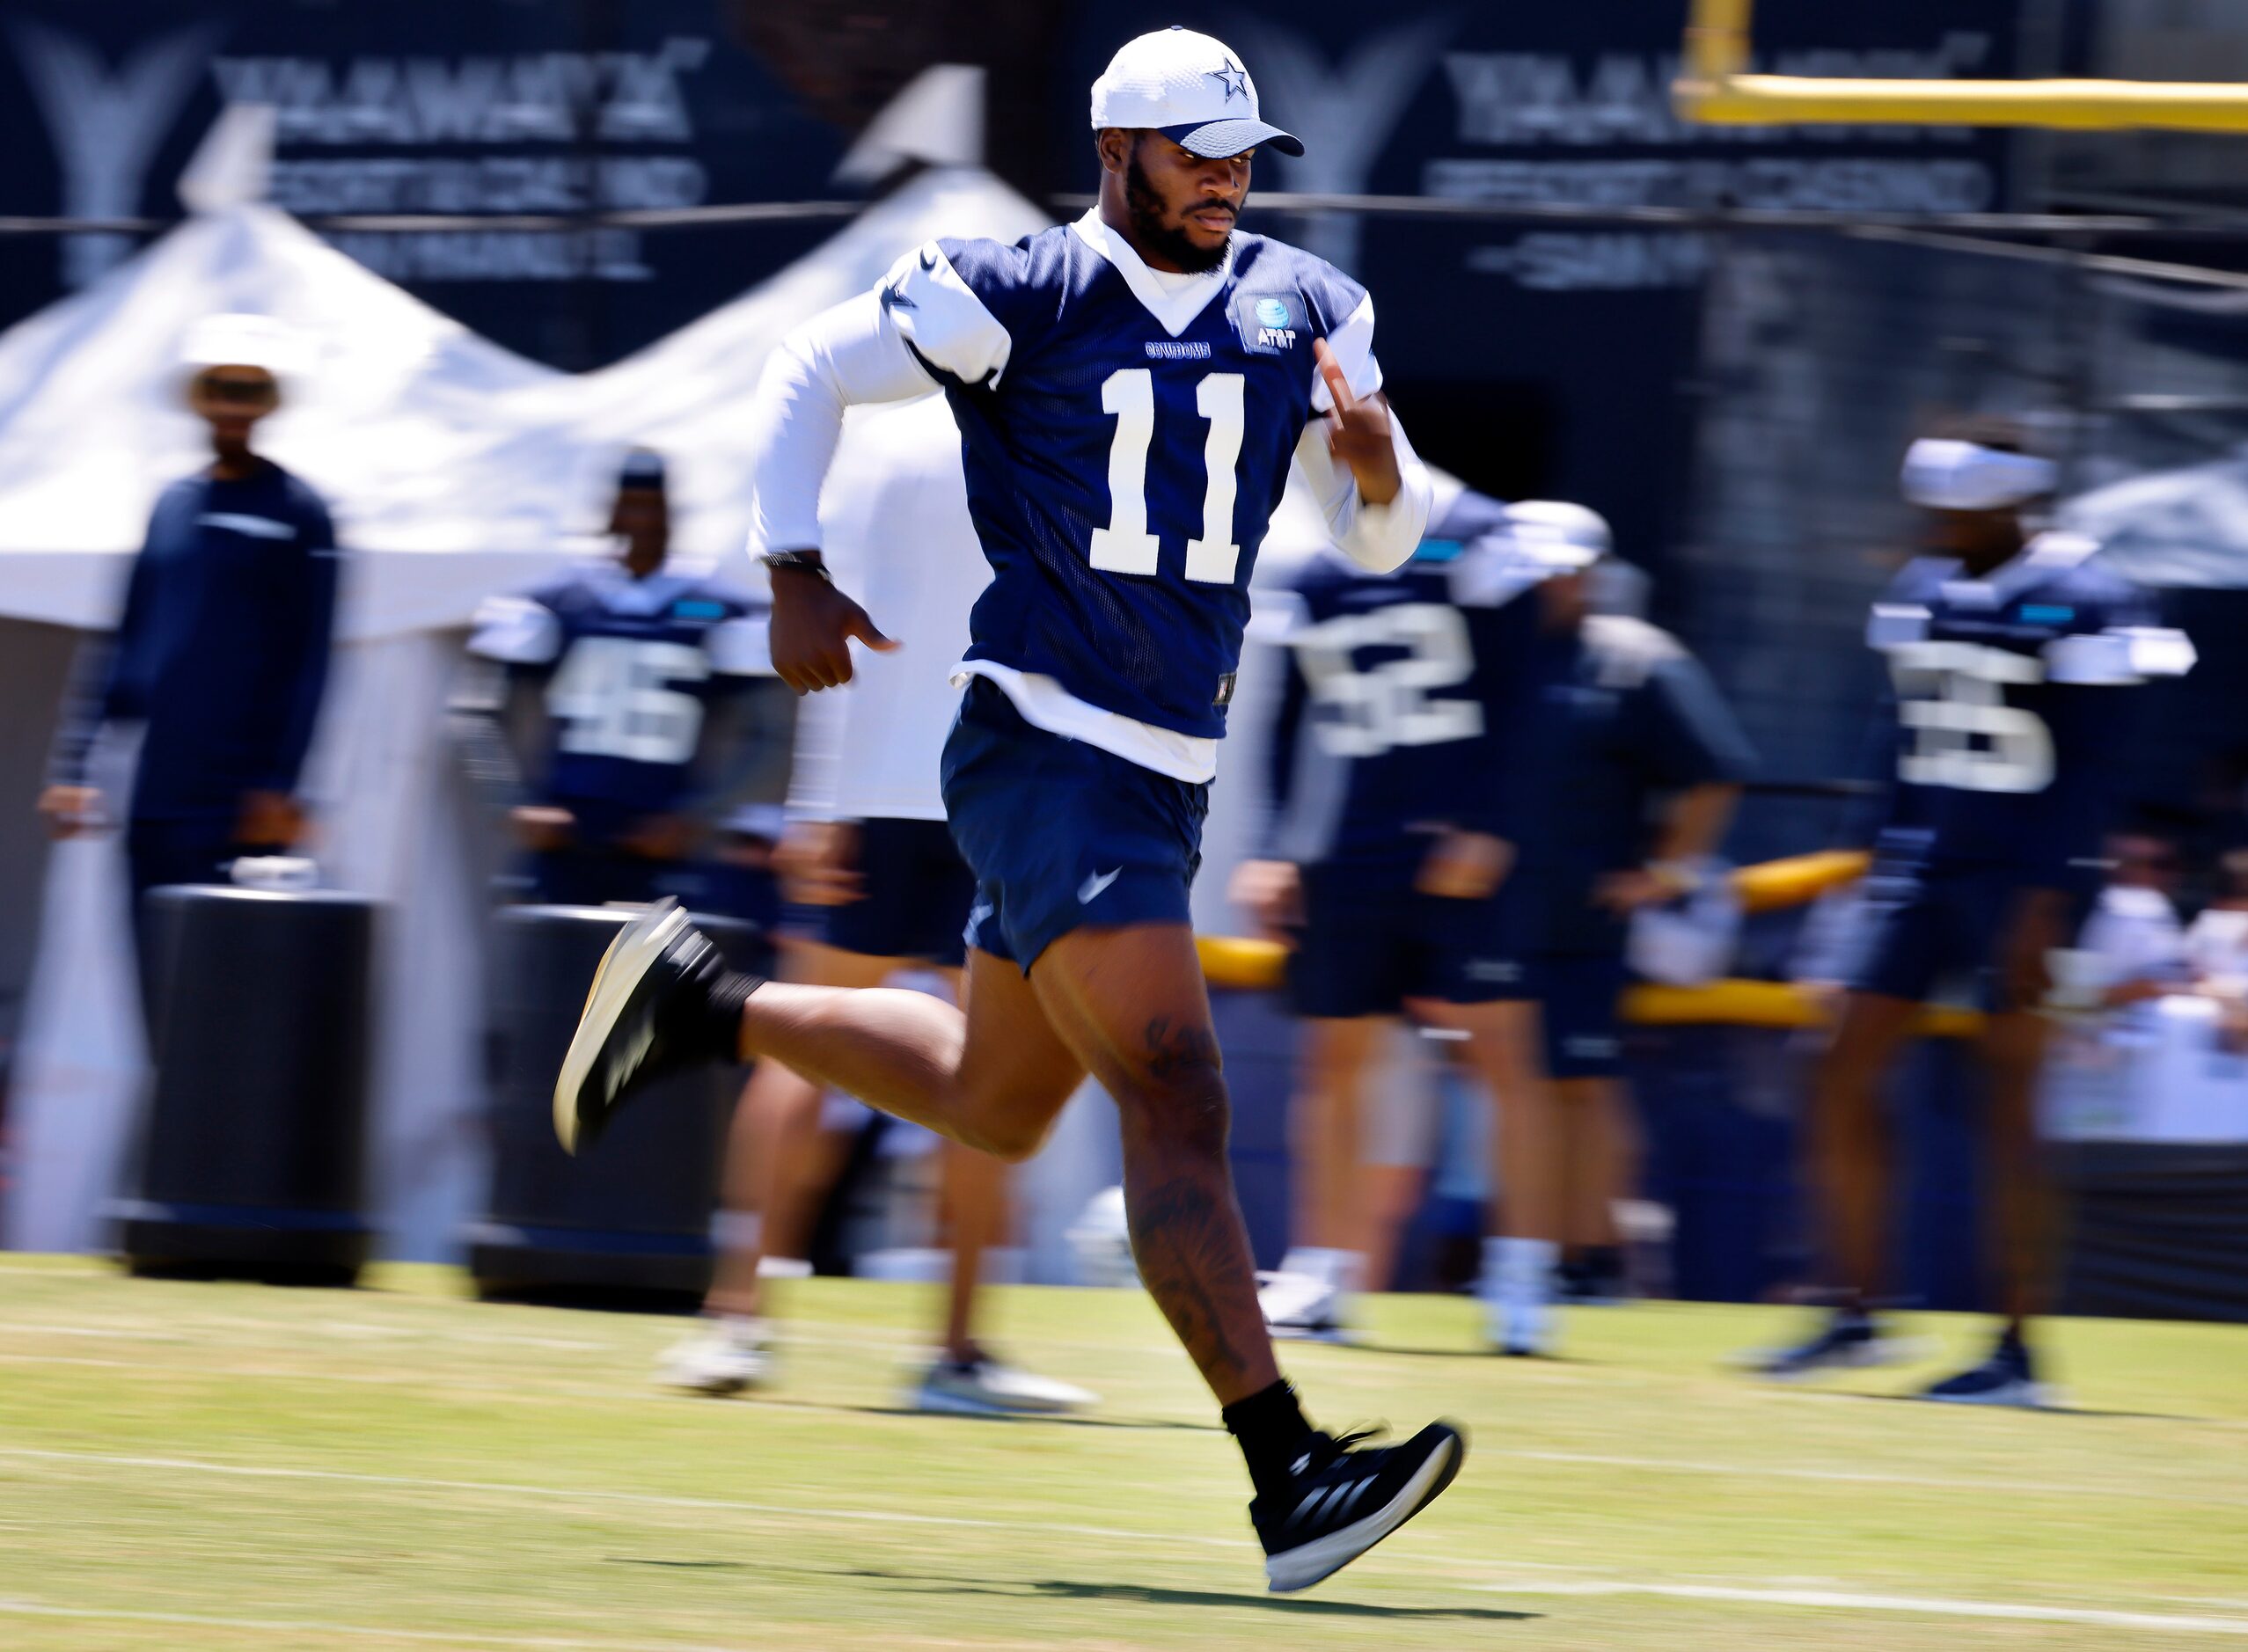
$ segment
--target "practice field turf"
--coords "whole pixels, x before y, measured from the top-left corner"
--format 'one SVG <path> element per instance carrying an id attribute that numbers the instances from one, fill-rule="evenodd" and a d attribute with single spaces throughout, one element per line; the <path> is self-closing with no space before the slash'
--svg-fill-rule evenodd
<path id="1" fill-rule="evenodd" d="M 714 1402 L 658 1393 L 648 1372 L 682 1320 L 474 1304 L 447 1273 L 390 1268 L 352 1294 L 132 1281 L 79 1261 L 0 1257 L 0 1646 L 21 1652 L 384 1648 L 2156 1648 L 2248 1640 L 2248 1332 L 2113 1322 L 2062 1325 L 2054 1341 L 2074 1411 L 2038 1415 L 1894 1402 L 1919 1370 L 1817 1391 L 1773 1392 L 1728 1374 L 1723 1359 L 1791 1323 L 1773 1311 L 1658 1305 L 1574 1313 L 1566 1363 L 1505 1362 L 1469 1353 L 1475 1316 L 1464 1301 L 1397 1297 L 1375 1305 L 1376 1349 L 1302 1349 L 1287 1358 L 1318 1421 L 1463 1419 L 1475 1445 L 1453 1491 L 1386 1546 L 1310 1595 L 1270 1598 L 1241 1510 L 1246 1480 L 1188 1365 L 1137 1292 L 1013 1290 L 997 1303 L 993 1341 L 1029 1364 L 1103 1392 L 1100 1412 L 1077 1423 L 924 1420 L 895 1408 L 930 1302 L 915 1289 L 823 1282 L 788 1291 L 797 1319 L 780 1385 L 766 1399 Z M 1932 1317 L 1918 1327 L 1956 1355 L 1970 1327 Z"/>

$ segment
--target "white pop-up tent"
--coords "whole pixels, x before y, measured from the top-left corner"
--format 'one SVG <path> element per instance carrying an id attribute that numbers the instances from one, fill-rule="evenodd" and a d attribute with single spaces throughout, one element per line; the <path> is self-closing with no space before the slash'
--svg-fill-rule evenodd
<path id="1" fill-rule="evenodd" d="M 156 493 L 208 458 L 201 429 L 183 407 L 180 347 L 189 327 L 217 311 L 260 312 L 285 325 L 302 362 L 260 445 L 319 489 L 333 508 L 348 558 L 339 617 L 340 650 L 309 778 L 323 813 L 319 852 L 334 881 L 385 900 L 377 1092 L 386 1133 L 376 1153 L 379 1197 L 410 1202 L 429 1187 L 396 1138 L 436 1134 L 456 1144 L 472 1138 L 476 919 L 481 903 L 441 730 L 458 628 L 484 594 L 554 567 L 557 545 L 494 531 L 509 504 L 499 475 L 478 460 L 507 396 L 563 376 L 490 344 L 333 251 L 282 214 L 239 204 L 192 220 L 96 284 L 0 335 L 0 618 L 30 639 L 37 623 L 97 632 L 109 625 Z M 65 844 L 48 859 L 43 921 L 32 889 L 11 890 L 0 956 L 39 944 L 13 1073 L 11 1130 L 24 1165 L 4 1232 L 17 1246 L 71 1249 L 92 1242 L 141 1078 L 140 1034 L 129 971 L 121 859 L 112 837 Z M 38 779 L 35 755 L 6 778 L 23 820 Z M 33 701 L 55 686 L 11 675 L 11 694 Z M 124 753 L 111 752 L 107 792 L 121 791 Z M 28 874 L 37 857 L 12 856 L 11 870 Z"/>
<path id="2" fill-rule="evenodd" d="M 206 316 L 232 311 L 267 315 L 286 325 L 303 360 L 282 406 L 260 433 L 260 448 L 312 484 L 332 505 L 352 565 L 348 635 L 384 636 L 464 620 L 480 590 L 523 574 L 508 552 L 551 556 L 553 541 L 502 530 L 517 506 L 477 459 L 509 396 L 567 376 L 510 354 L 365 270 L 281 213 L 250 204 L 190 221 L 85 291 L 58 303 L 0 336 L 0 615 L 90 628 L 110 623 L 125 559 L 138 545 L 157 493 L 206 459 L 201 429 L 184 408 L 179 353 L 185 331 Z"/>

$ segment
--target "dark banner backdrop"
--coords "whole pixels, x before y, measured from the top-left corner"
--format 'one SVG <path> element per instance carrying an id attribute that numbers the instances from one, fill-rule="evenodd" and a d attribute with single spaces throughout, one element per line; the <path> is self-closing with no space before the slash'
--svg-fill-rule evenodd
<path id="1" fill-rule="evenodd" d="M 1683 127 L 1668 106 L 1684 11 L 1681 0 L 1599 0 L 1578 6 L 1357 0 L 1137 0 L 1094 7 L 1013 0 L 867 0 L 854 27 L 809 0 L 751 6 L 699 0 L 392 0 L 380 6 L 307 0 L 246 0 L 223 8 L 165 0 L 14 0 L 0 29 L 0 138 L 17 164 L 0 175 L 0 213 L 171 216 L 177 174 L 225 99 L 270 102 L 279 111 L 278 203 L 299 213 L 575 211 L 825 197 L 853 126 L 917 66 L 942 53 L 989 66 L 996 167 L 1034 194 L 1091 188 L 1084 90 L 1119 40 L 1175 21 L 1216 32 L 1244 55 L 1270 114 L 1306 138 L 1310 153 L 1259 165 L 1264 187 L 1430 195 L 1471 201 L 1939 210 L 2006 205 L 2005 141 L 1961 131 L 1727 131 Z M 1720 249 L 1695 232 L 1446 225 L 1252 214 L 1249 225 L 1304 242 L 1367 282 L 1377 296 L 1380 352 L 1417 440 L 1433 458 L 1500 494 L 1563 493 L 1607 512 L 1629 555 L 1656 562 L 1678 526 L 1702 278 Z M 371 267 L 512 348 L 575 369 L 621 356 L 734 296 L 832 231 L 814 224 L 721 230 L 344 234 L 338 244 Z M 1818 74 L 2003 75 L 2012 69 L 2016 0 L 1888 0 L 1876 8 L 1770 0 L 1758 9 L 1759 56 L 1773 68 Z M 129 254 L 128 236 L 0 242 L 0 319 L 15 319 Z"/>

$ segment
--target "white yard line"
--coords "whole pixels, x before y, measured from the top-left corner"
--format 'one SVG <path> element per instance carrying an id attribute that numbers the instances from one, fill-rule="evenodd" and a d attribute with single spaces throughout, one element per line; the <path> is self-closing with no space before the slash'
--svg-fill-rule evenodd
<path id="1" fill-rule="evenodd" d="M 2098 1486 L 2059 1481 L 1939 1475 L 1532 1449 L 1478 1444 L 1475 1455 L 1525 1462 L 1720 1478 L 1880 1486 L 2039 1498 L 2052 1496 L 2121 1500 L 2193 1508 L 2248 1508 L 2248 1496 L 2183 1493 L 2134 1483 Z M 145 1367 L 147 1375 L 171 1382 L 184 1375 L 280 1381 L 333 1382 L 421 1391 L 433 1396 L 519 1405 L 558 1406 L 589 1402 L 640 1405 L 678 1403 L 676 1394 L 589 1383 L 537 1382 L 505 1388 L 446 1378 L 446 1374 L 273 1369 L 235 1365 L 182 1366 Z M 0 1351 L 0 1363 L 94 1366 L 132 1372 L 141 1369 L 128 1362 Z M 57 1334 L 99 1335 L 98 1330 L 55 1328 Z M 784 1396 L 780 1408 L 791 1408 Z"/>
<path id="2" fill-rule="evenodd" d="M 167 1473 L 351 1484 L 420 1491 L 455 1491 L 551 1503 L 575 1499 L 637 1506 L 747 1514 L 787 1519 L 1070 1535 L 1210 1550 L 1254 1549 L 1248 1540 L 1030 1520 L 1016 1521 L 885 1510 L 791 1505 L 582 1488 L 376 1474 L 305 1468 L 221 1463 L 194 1459 L 0 1447 L 0 1458 Z M 2248 1636 L 2248 1618 L 2164 1613 L 2047 1604 L 1912 1597 L 1844 1590 L 1684 1583 L 1587 1578 L 1468 1583 L 1479 1592 L 1554 1597 L 1648 1596 L 1734 1604 L 2058 1623 L 2180 1633 Z M 338 1634 L 531 1648 L 619 1648 L 625 1643 L 458 1635 L 335 1626 Z M 121 1618 L 228 1626 L 231 1620 L 45 1607 L 0 1600 L 0 1613 Z M 316 1629 L 332 1626 L 244 1622 L 243 1628 Z M 1424 1561 L 1457 1566 L 1466 1562 L 1425 1554 Z M 667 1645 L 664 1652 L 701 1652 L 697 1648 Z"/>
<path id="3" fill-rule="evenodd" d="M 594 1488 L 384 1475 L 305 1468 L 218 1463 L 205 1460 L 0 1447 L 0 1458 L 245 1478 L 308 1480 L 421 1490 L 447 1490 L 525 1498 L 545 1502 L 577 1499 L 642 1506 L 740 1513 L 787 1518 L 998 1531 L 1056 1532 L 1100 1539 L 1230 1549 L 1256 1547 L 1251 1541 L 1056 1523 L 1043 1520 L 1012 1521 L 908 1512 L 789 1505 Z"/>
<path id="4" fill-rule="evenodd" d="M 0 1598 L 0 1616 L 153 1624 L 277 1634 L 331 1635 L 422 1643 L 551 1650 L 554 1652 L 738 1652 L 705 1644 L 669 1641 L 630 1641 L 552 1637 L 494 1635 L 474 1631 L 451 1632 L 392 1628 L 322 1620 L 240 1619 L 198 1614 L 55 1605 L 32 1601 Z"/>
<path id="5" fill-rule="evenodd" d="M 2059 1623 L 2186 1634 L 2248 1635 L 2248 1618 L 2220 1618 L 2027 1603 L 1997 1602 L 1890 1595 L 1847 1590 L 1589 1580 L 1472 1584 L 1483 1592 L 1526 1596 L 1592 1597 L 1636 1596 L 1803 1608 Z"/>

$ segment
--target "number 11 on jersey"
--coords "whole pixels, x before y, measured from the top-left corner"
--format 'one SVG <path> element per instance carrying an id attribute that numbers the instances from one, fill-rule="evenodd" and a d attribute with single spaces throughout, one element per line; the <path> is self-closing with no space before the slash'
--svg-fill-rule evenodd
<path id="1" fill-rule="evenodd" d="M 1111 509 L 1109 524 L 1092 530 L 1088 565 L 1100 571 L 1147 576 L 1159 573 L 1160 540 L 1148 528 L 1146 469 L 1155 417 L 1153 371 L 1143 368 L 1113 372 L 1102 386 L 1102 408 L 1118 420 L 1108 463 Z M 1231 539 L 1237 488 L 1235 469 L 1245 432 L 1245 376 L 1238 373 L 1212 373 L 1197 384 L 1197 409 L 1210 424 L 1204 451 L 1205 489 L 1200 534 L 1187 542 L 1184 576 L 1192 581 L 1231 585 L 1235 576 L 1241 547 Z"/>

